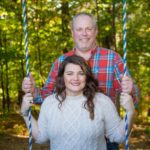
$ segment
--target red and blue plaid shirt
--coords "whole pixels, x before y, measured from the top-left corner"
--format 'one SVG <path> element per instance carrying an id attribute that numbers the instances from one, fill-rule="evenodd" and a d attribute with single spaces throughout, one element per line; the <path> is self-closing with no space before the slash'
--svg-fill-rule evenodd
<path id="1" fill-rule="evenodd" d="M 92 51 L 91 53 L 92 53 L 91 57 L 88 61 L 89 65 L 90 64 L 92 71 L 94 75 L 98 80 L 99 85 L 98 86 L 100 91 L 101 91 L 112 99 L 113 102 L 116 103 L 117 98 L 121 92 L 121 87 L 120 83 L 121 79 L 120 80 L 120 75 L 124 73 L 123 61 L 119 54 L 118 54 L 114 51 L 104 48 L 97 47 L 97 48 Z M 48 96 L 54 92 L 55 77 L 57 76 L 59 66 L 62 61 L 67 57 L 75 54 L 75 48 L 67 53 L 59 57 L 53 64 L 45 85 L 40 91 L 38 90 L 37 89 L 37 94 L 34 102 L 37 103 L 42 103 L 43 100 Z M 135 106 L 137 105 L 138 99 L 138 91 L 135 85 L 134 84 L 134 88 L 132 94 L 134 101 Z M 128 75 L 130 74 L 128 73 L 127 73 Z"/>

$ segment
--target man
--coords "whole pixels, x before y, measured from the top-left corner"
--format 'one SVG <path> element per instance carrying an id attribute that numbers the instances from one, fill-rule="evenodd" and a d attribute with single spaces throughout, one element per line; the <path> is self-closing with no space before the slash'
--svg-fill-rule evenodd
<path id="1" fill-rule="evenodd" d="M 57 74 L 60 63 L 68 56 L 70 56 L 74 54 L 78 55 L 84 58 L 90 65 L 95 76 L 98 80 L 99 84 L 99 90 L 100 90 L 110 97 L 115 104 L 116 104 L 116 100 L 121 91 L 130 94 L 132 94 L 134 100 L 134 104 L 136 105 L 138 100 L 136 94 L 136 90 L 133 86 L 133 82 L 128 73 L 126 74 L 129 76 L 123 76 L 123 63 L 121 57 L 115 52 L 114 51 L 99 47 L 96 44 L 96 37 L 98 33 L 98 29 L 97 25 L 96 20 L 93 16 L 87 13 L 79 13 L 73 18 L 72 25 L 72 36 L 74 40 L 75 45 L 73 49 L 67 53 L 59 57 L 53 64 L 47 80 L 45 85 L 41 90 L 37 88 L 35 88 L 35 83 L 33 78 L 31 75 L 27 78 L 24 79 L 22 86 L 22 88 L 25 93 L 29 92 L 33 93 L 34 98 L 35 98 L 34 102 L 37 103 L 42 103 L 42 102 L 46 97 L 54 92 L 54 88 L 55 78 Z M 116 144 L 112 144 L 114 145 L 107 145 L 109 150 L 109 146 L 111 150 L 113 150 L 113 146 L 116 150 L 118 149 L 118 145 Z"/>

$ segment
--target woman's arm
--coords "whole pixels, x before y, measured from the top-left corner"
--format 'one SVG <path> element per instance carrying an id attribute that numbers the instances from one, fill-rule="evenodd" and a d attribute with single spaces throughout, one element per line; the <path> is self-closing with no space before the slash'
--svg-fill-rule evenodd
<path id="1" fill-rule="evenodd" d="M 28 115 L 29 109 L 33 104 L 33 97 L 31 93 L 28 93 L 24 95 L 21 107 L 21 114 L 25 122 L 28 129 L 29 129 L 29 122 Z M 32 131 L 32 135 L 35 140 L 37 140 L 38 134 L 38 124 L 36 119 L 32 116 L 31 119 Z"/>
<path id="2" fill-rule="evenodd" d="M 103 108 L 105 119 L 105 130 L 106 136 L 111 142 L 115 142 L 120 143 L 124 142 L 125 138 L 125 117 L 122 119 L 120 118 L 114 105 L 111 101 L 110 99 L 105 101 L 105 106 L 103 106 L 104 110 Z M 128 121 L 128 134 L 130 133 L 132 126 L 133 122 L 134 114 L 135 111 L 133 102 L 132 98 L 129 94 L 125 93 L 121 93 L 120 99 L 120 103 L 122 107 L 126 110 Z"/>
<path id="3" fill-rule="evenodd" d="M 128 129 L 128 134 L 130 133 L 132 126 L 133 123 L 135 110 L 132 97 L 128 94 L 126 93 L 121 93 L 120 100 L 120 104 L 125 110 L 127 115 Z M 120 129 L 120 132 L 123 136 L 125 133 L 125 115 L 122 121 Z"/>
<path id="4" fill-rule="evenodd" d="M 38 124 L 36 119 L 32 116 L 31 115 L 31 119 L 32 131 L 32 135 L 35 140 L 37 140 L 38 136 Z M 29 121 L 28 116 L 23 116 L 25 122 L 27 127 L 28 127 L 29 130 Z"/>

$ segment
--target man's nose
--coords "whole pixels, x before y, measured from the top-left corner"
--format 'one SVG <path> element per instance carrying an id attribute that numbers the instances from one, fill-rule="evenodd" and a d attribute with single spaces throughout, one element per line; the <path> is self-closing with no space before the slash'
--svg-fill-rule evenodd
<path id="1" fill-rule="evenodd" d="M 87 35 L 87 30 L 85 29 L 83 29 L 82 32 L 83 35 Z"/>

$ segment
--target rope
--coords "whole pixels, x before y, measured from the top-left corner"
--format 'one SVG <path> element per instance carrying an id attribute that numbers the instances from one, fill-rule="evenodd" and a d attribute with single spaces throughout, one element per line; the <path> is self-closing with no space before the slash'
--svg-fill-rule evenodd
<path id="1" fill-rule="evenodd" d="M 127 72 L 127 62 L 126 55 L 127 57 L 126 44 L 126 0 L 123 0 L 123 49 L 124 53 L 123 57 L 124 65 L 124 76 L 126 76 Z M 125 144 L 126 150 L 129 150 L 128 139 L 128 123 L 127 112 L 125 115 Z"/>
<path id="2" fill-rule="evenodd" d="M 22 4 L 23 16 L 23 20 L 24 32 L 25 46 L 26 61 L 26 75 L 28 78 L 29 74 L 29 63 L 28 48 L 28 40 L 27 27 L 26 12 L 26 7 L 25 2 L 26 1 L 22 0 Z M 29 150 L 32 150 L 32 131 L 31 116 L 31 109 L 29 108 L 28 118 L 29 124 L 28 123 L 29 135 Z"/>

